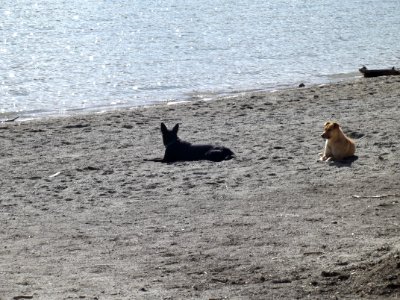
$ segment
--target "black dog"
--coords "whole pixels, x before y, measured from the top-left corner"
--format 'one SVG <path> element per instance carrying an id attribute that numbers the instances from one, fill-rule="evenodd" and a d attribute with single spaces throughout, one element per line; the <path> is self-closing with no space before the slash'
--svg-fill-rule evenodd
<path id="1" fill-rule="evenodd" d="M 175 125 L 172 130 L 168 130 L 165 124 L 161 122 L 161 130 L 162 134 L 163 142 L 166 148 L 164 158 L 160 161 L 169 163 L 179 161 L 187 161 L 208 160 L 216 162 L 232 159 L 234 157 L 234 153 L 229 149 L 225 147 L 221 147 L 212 145 L 193 145 L 187 142 L 182 141 L 178 138 L 177 133 L 179 128 L 179 124 Z"/>

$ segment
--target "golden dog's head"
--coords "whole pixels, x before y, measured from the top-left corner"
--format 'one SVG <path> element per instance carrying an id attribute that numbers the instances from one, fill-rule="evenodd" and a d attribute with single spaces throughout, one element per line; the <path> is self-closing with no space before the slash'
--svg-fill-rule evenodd
<path id="1" fill-rule="evenodd" d="M 340 127 L 338 123 L 334 122 L 326 122 L 324 125 L 324 131 L 321 135 L 322 138 L 326 139 L 330 139 L 339 133 L 339 129 Z"/>

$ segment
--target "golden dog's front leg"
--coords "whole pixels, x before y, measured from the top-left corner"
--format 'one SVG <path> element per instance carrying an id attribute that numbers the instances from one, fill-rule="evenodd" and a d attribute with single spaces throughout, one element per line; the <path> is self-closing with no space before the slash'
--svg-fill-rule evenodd
<path id="1" fill-rule="evenodd" d="M 321 156 L 320 159 L 322 161 L 328 161 L 332 159 L 332 153 L 330 148 L 329 145 L 328 141 L 326 141 L 324 151 L 322 154 L 319 155 Z"/>

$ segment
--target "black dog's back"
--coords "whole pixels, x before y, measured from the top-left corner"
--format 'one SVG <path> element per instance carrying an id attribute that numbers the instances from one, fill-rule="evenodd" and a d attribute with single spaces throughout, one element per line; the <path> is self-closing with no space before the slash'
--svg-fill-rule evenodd
<path id="1" fill-rule="evenodd" d="M 218 162 L 224 160 L 228 160 L 234 158 L 234 153 L 229 149 L 225 147 L 216 146 L 212 145 L 193 145 L 187 142 L 182 141 L 178 138 L 177 133 L 179 128 L 179 124 L 176 124 L 172 130 L 168 130 L 164 123 L 161 123 L 161 130 L 164 144 L 166 148 L 164 157 L 163 162 L 187 161 L 208 160 Z"/>

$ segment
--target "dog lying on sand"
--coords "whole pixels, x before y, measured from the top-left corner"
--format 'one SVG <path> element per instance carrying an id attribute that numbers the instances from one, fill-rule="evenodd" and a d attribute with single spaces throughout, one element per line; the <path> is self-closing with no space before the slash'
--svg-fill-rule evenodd
<path id="1" fill-rule="evenodd" d="M 321 136 L 322 138 L 326 139 L 325 147 L 324 151 L 321 155 L 320 160 L 323 161 L 330 161 L 332 160 L 339 161 L 349 157 L 353 156 L 355 152 L 355 143 L 343 133 L 338 123 L 334 122 L 326 122 L 324 125 L 324 131 Z"/>
<path id="2" fill-rule="evenodd" d="M 234 153 L 229 149 L 225 147 L 216 146 L 212 145 L 193 145 L 187 142 L 180 140 L 177 134 L 179 128 L 179 124 L 175 125 L 172 130 L 168 130 L 165 124 L 161 122 L 161 130 L 162 134 L 163 142 L 166 148 L 164 158 L 158 161 L 169 163 L 179 161 L 187 161 L 208 160 L 216 162 L 232 159 L 234 157 Z"/>

